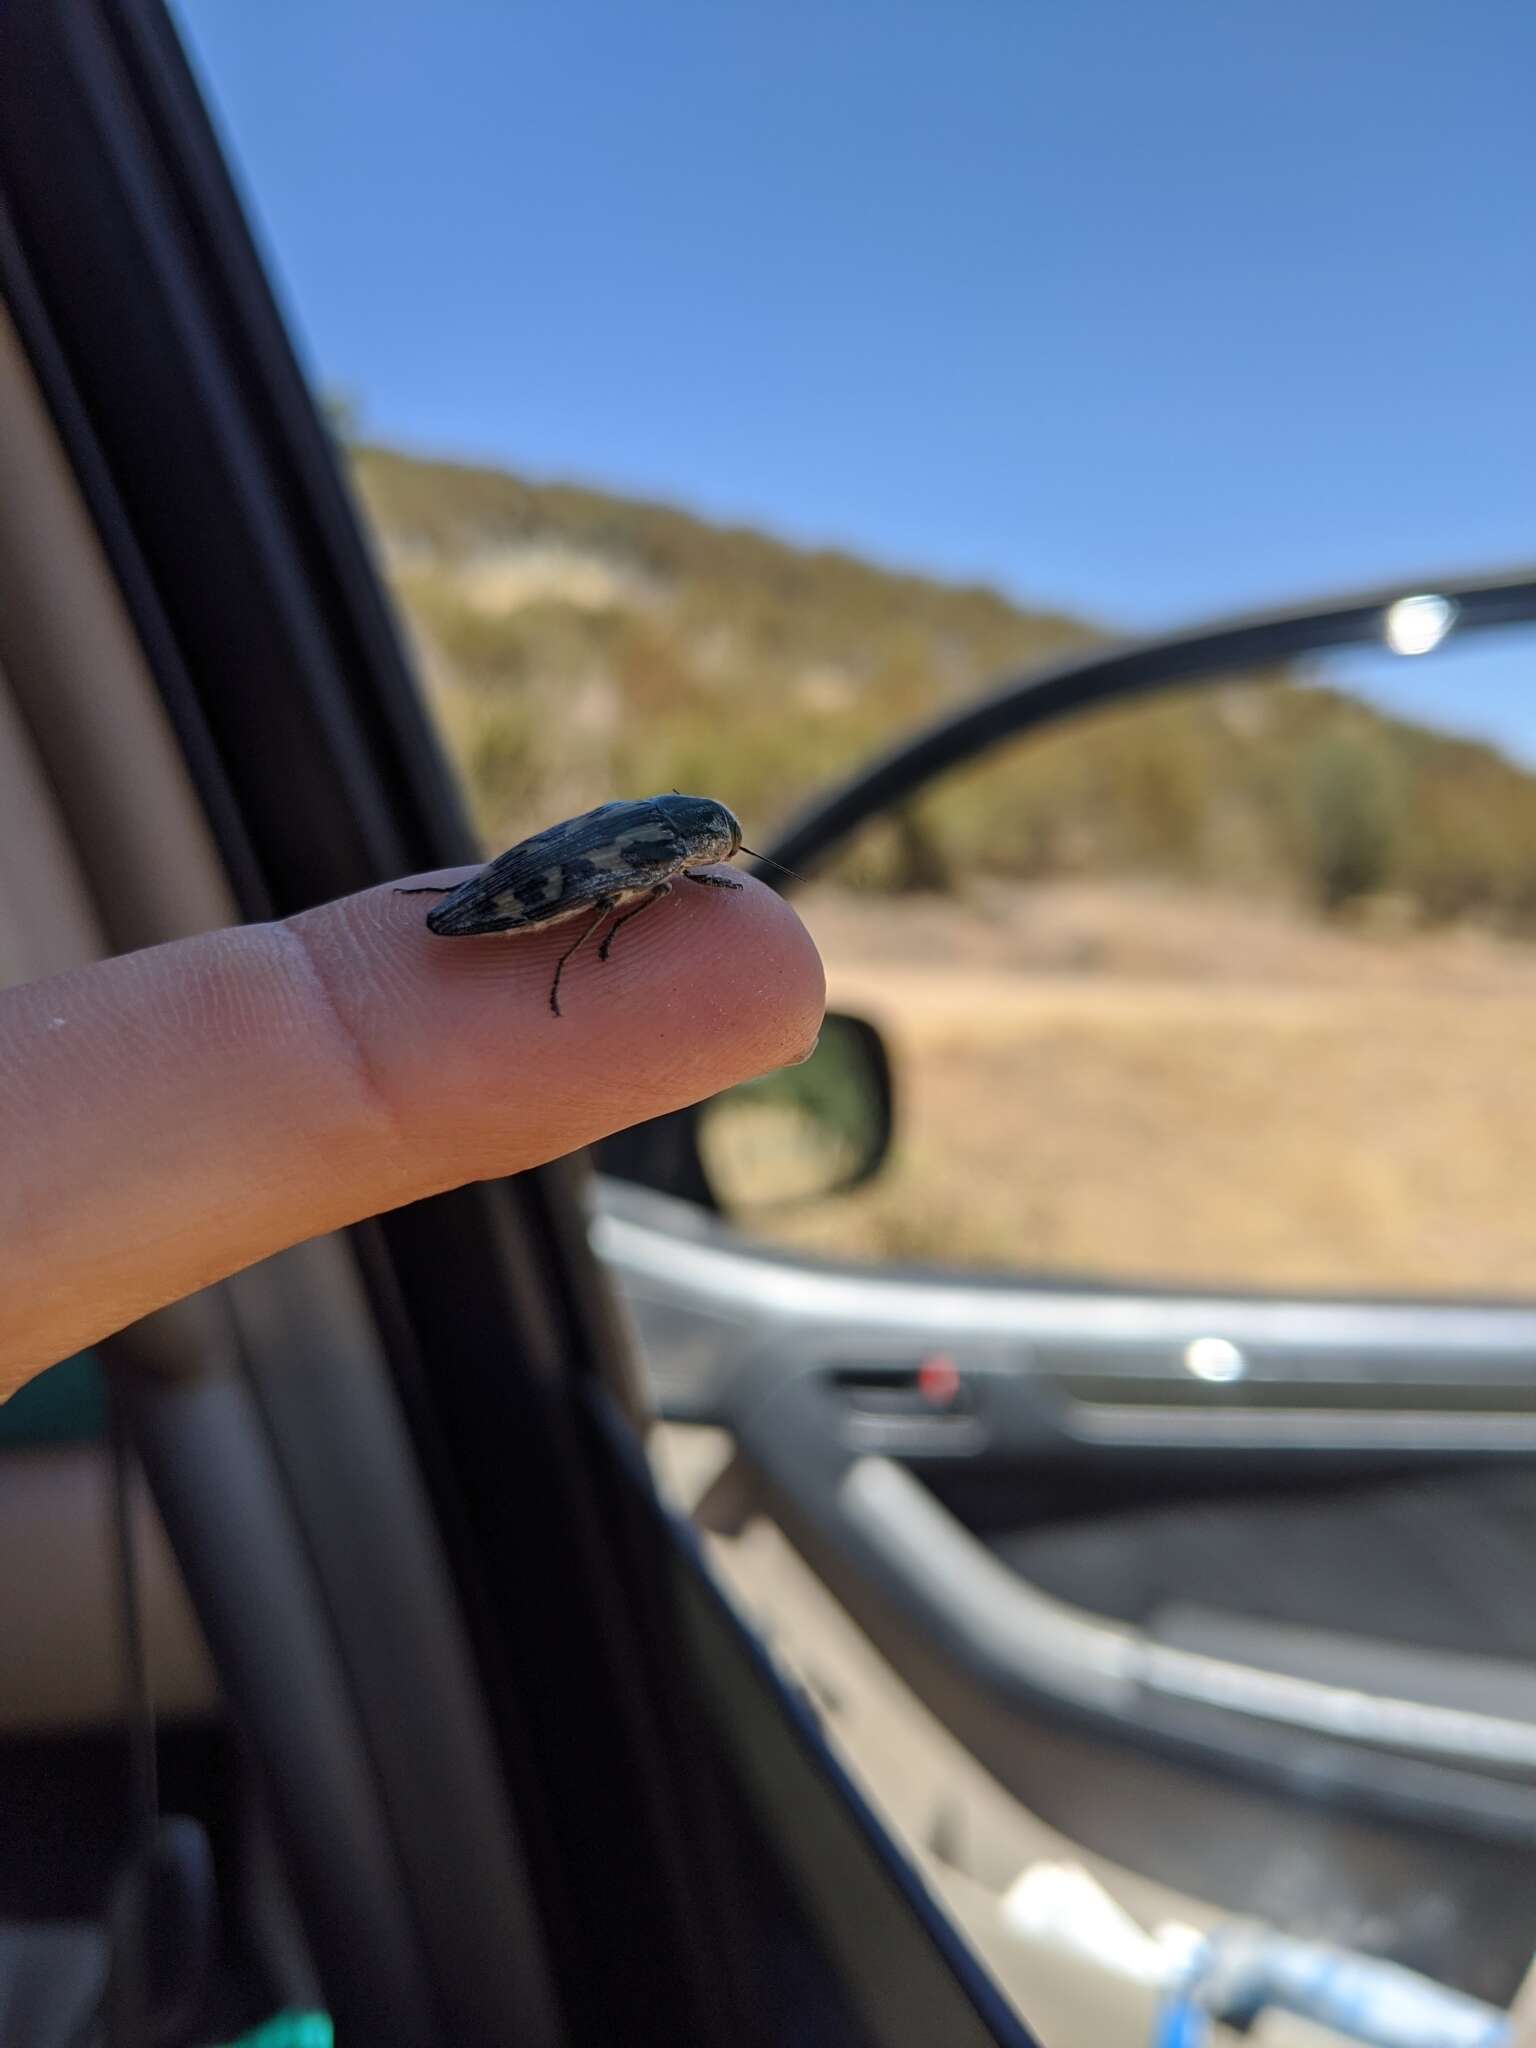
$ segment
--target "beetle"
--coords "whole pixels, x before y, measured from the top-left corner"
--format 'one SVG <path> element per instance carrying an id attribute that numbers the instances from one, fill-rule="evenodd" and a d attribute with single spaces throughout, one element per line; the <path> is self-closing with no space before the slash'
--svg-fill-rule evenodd
<path id="1" fill-rule="evenodd" d="M 565 966 L 611 913 L 618 913 L 598 948 L 598 959 L 606 962 L 618 929 L 669 893 L 676 878 L 733 891 L 745 886 L 737 879 L 691 872 L 700 865 L 726 861 L 743 848 L 739 823 L 728 807 L 712 799 L 673 793 L 640 800 L 610 802 L 540 832 L 510 848 L 469 879 L 453 888 L 405 887 L 401 894 L 437 894 L 443 898 L 426 915 L 427 929 L 441 937 L 470 937 L 502 932 L 511 937 L 592 912 L 583 931 L 557 962 L 548 1000 L 554 1016 L 562 1015 L 557 994 Z"/>

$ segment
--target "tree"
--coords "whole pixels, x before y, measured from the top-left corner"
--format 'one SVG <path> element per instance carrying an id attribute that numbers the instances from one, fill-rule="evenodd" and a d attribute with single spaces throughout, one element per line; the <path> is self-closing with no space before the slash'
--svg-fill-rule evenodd
<path id="1" fill-rule="evenodd" d="M 1401 784 L 1382 745 L 1356 733 L 1335 732 L 1321 735 L 1302 758 L 1302 786 L 1305 860 L 1311 885 L 1321 907 L 1330 914 L 1385 887 L 1392 870 L 1401 821 Z"/>

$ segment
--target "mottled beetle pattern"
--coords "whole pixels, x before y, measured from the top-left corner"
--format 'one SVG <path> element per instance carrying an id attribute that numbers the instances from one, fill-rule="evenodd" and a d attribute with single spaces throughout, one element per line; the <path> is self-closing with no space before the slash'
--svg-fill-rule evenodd
<path id="1" fill-rule="evenodd" d="M 730 810 L 715 800 L 672 793 L 642 800 L 610 802 L 539 833 L 511 848 L 455 889 L 402 888 L 402 894 L 438 894 L 442 899 L 426 914 L 427 929 L 442 937 L 472 937 L 498 933 L 515 936 L 588 914 L 588 924 L 557 962 L 549 996 L 551 1011 L 560 1017 L 559 986 L 566 964 L 609 917 L 614 918 L 598 948 L 599 961 L 606 961 L 619 928 L 669 893 L 676 878 L 725 889 L 741 889 L 739 880 L 690 872 L 699 865 L 728 861 L 742 847 L 740 826 Z"/>

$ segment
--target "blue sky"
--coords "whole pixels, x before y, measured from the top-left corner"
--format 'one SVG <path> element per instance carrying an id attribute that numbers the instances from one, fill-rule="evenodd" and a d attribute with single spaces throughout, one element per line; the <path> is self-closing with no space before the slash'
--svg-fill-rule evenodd
<path id="1" fill-rule="evenodd" d="M 649 0 L 438 0 L 431 7 L 392 0 L 183 0 L 182 18 L 313 374 L 354 394 L 376 437 L 649 494 L 938 573 L 981 579 L 1131 629 L 1401 576 L 1536 562 L 1536 292 L 1536 7 L 1517 4 L 1079 0 Z M 1523 710 L 1525 662 L 1494 654 L 1462 659 L 1462 717 L 1536 753 L 1536 701 Z"/>

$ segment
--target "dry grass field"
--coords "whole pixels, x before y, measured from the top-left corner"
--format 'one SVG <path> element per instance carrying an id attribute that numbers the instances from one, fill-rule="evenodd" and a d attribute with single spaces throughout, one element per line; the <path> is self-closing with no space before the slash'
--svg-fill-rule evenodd
<path id="1" fill-rule="evenodd" d="M 967 900 L 879 898 L 819 888 L 800 900 L 828 964 L 832 1003 L 870 1016 L 888 1035 L 900 1093 L 897 1146 L 883 1173 L 863 1191 L 754 1218 L 763 1233 L 811 1249 L 1079 1275 L 1356 1292 L 1536 1295 L 1536 948 L 1472 931 L 1408 934 L 1385 915 L 1343 930 L 1277 905 L 1162 887 L 1088 883 L 981 890 Z"/>

